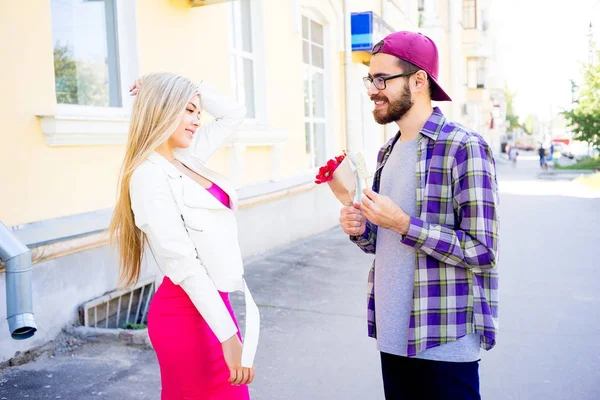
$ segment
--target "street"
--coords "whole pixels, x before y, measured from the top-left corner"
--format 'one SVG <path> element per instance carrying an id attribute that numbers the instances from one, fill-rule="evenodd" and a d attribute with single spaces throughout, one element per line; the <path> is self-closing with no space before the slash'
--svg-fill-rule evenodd
<path id="1" fill-rule="evenodd" d="M 600 281 L 597 277 L 597 247 L 600 242 L 600 194 L 569 181 L 543 181 L 536 178 L 539 168 L 533 156 L 520 158 L 517 169 L 506 163 L 498 164 L 501 199 L 500 212 L 500 331 L 497 347 L 482 355 L 481 370 L 482 398 L 486 400 L 515 399 L 557 400 L 569 399 L 594 400 L 600 397 L 600 343 L 595 340 L 600 331 Z M 253 400 L 383 399 L 378 356 L 374 341 L 366 336 L 366 279 L 372 257 L 364 254 L 347 239 L 340 229 L 335 229 L 254 260 L 247 267 L 248 283 L 261 310 L 262 320 L 261 338 L 256 363 L 256 381 L 250 386 Z M 150 351 L 103 343 L 86 344 L 72 356 L 40 357 L 37 361 L 3 371 L 0 375 L 0 399 L 38 399 L 55 398 L 81 400 L 94 398 L 129 399 L 159 399 L 159 375 L 154 354 Z M 239 296 L 233 296 L 235 309 L 242 310 Z"/>
<path id="2" fill-rule="evenodd" d="M 516 399 L 600 399 L 600 344 L 595 340 L 600 331 L 600 282 L 595 274 L 598 265 L 597 248 L 600 238 L 600 201 L 597 194 L 572 182 L 534 180 L 539 169 L 536 156 L 520 159 L 516 171 L 506 164 L 499 167 L 501 199 L 500 282 L 500 333 L 497 347 L 484 355 L 481 367 L 482 393 L 485 400 Z"/>
<path id="3" fill-rule="evenodd" d="M 522 157 L 517 168 L 499 162 L 500 210 L 500 332 L 496 348 L 483 354 L 481 366 L 482 398 L 486 400 L 515 399 L 571 399 L 594 400 L 600 398 L 600 345 L 595 339 L 600 332 L 600 282 L 596 276 L 596 247 L 600 241 L 600 194 L 566 181 L 542 181 L 535 179 L 539 169 L 535 155 Z M 363 254 L 338 231 L 334 230 L 308 242 L 252 265 L 251 279 L 260 303 L 271 305 L 262 311 L 265 322 L 257 366 L 259 373 L 253 392 L 255 399 L 383 399 L 378 359 L 374 341 L 366 337 L 365 309 L 366 277 L 371 257 Z"/>

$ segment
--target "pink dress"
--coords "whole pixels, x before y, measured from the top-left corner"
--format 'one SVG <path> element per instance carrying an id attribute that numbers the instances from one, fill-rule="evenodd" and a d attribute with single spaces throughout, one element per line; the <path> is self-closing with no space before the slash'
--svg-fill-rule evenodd
<path id="1" fill-rule="evenodd" d="M 248 386 L 234 386 L 229 383 L 229 370 L 224 360 L 221 344 L 182 288 L 172 283 L 166 276 L 151 302 L 148 319 L 148 330 L 151 342 L 156 352 L 160 368 L 162 389 L 161 400 L 250 400 Z M 214 184 L 207 190 L 226 206 L 230 206 L 228 195 L 218 186 Z M 228 293 L 220 292 L 223 301 L 237 325 L 234 313 L 230 303 Z M 238 328 L 238 335 L 241 341 L 241 335 Z"/>

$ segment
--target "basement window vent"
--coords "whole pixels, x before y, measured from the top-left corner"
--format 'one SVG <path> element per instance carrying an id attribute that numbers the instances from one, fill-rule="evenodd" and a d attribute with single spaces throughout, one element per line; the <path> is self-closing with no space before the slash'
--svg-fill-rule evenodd
<path id="1" fill-rule="evenodd" d="M 88 327 L 112 329 L 121 328 L 138 328 L 142 325 L 147 325 L 148 310 L 151 299 L 155 291 L 154 279 L 150 279 L 145 281 L 140 281 L 134 288 L 123 290 L 116 290 L 81 305 L 79 309 L 79 313 L 80 323 L 84 326 Z"/>

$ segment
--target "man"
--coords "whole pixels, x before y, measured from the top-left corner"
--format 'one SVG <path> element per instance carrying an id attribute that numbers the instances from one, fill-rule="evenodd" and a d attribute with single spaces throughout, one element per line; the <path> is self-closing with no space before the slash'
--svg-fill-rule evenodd
<path id="1" fill-rule="evenodd" d="M 516 146 L 511 146 L 510 150 L 509 151 L 509 158 L 512 162 L 513 167 L 516 167 L 517 159 L 519 152 L 518 154 L 518 150 Z"/>
<path id="2" fill-rule="evenodd" d="M 342 209 L 340 219 L 343 229 L 364 252 L 377 254 L 369 275 L 370 295 L 368 305 L 369 335 L 376 338 L 381 357 L 383 381 L 386 399 L 425 399 L 429 400 L 480 399 L 478 365 L 481 348 L 489 351 L 496 343 L 498 304 L 497 244 L 498 238 L 497 189 L 495 165 L 491 149 L 477 132 L 446 119 L 438 108 L 432 108 L 431 100 L 451 101 L 438 83 L 438 51 L 432 40 L 420 34 L 409 32 L 395 32 L 373 47 L 369 76 L 364 78 L 368 93 L 375 106 L 373 114 L 379 124 L 397 123 L 400 132 L 380 150 L 372 190 L 364 189 L 362 203 Z"/>
<path id="3" fill-rule="evenodd" d="M 546 169 L 547 168 L 546 157 L 546 151 L 542 144 L 540 144 L 540 146 L 538 150 L 538 153 L 540 162 L 540 166 L 542 169 Z"/>

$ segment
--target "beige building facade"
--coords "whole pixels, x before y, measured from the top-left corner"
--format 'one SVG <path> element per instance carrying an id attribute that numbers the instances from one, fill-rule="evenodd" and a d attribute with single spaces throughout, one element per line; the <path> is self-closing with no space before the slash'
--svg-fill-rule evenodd
<path id="1" fill-rule="evenodd" d="M 398 130 L 393 125 L 382 127 L 374 123 L 362 79 L 368 72 L 368 50 L 352 50 L 355 15 L 367 13 L 373 26 L 367 40 L 373 43 L 394 30 L 417 30 L 431 35 L 441 48 L 441 82 L 455 101 L 442 107 L 447 114 L 480 130 L 491 143 L 497 134 L 487 121 L 501 102 L 488 82 L 494 52 L 480 12 L 493 0 L 477 1 L 477 28 L 464 28 L 466 1 L 366 0 L 117 0 L 90 1 L 72 0 L 34 0 L 23 2 L 0 2 L 0 35 L 5 38 L 0 80 L 3 91 L 0 97 L 3 128 L 0 132 L 0 176 L 3 190 L 0 199 L 0 219 L 12 236 L 32 250 L 31 293 L 37 333 L 27 340 L 12 340 L 6 320 L 6 269 L 0 264 L 0 362 L 54 338 L 64 326 L 79 324 L 78 306 L 116 290 L 116 252 L 107 245 L 106 231 L 116 197 L 119 168 L 123 157 L 132 100 L 127 91 L 131 81 L 148 72 L 167 71 L 182 74 L 198 82 L 205 80 L 247 105 L 249 114 L 236 135 L 208 164 L 229 177 L 236 185 L 242 202 L 239 215 L 241 247 L 246 259 L 336 226 L 340 207 L 328 188 L 313 184 L 316 168 L 343 151 L 365 150 L 373 166 L 378 148 Z M 476 74 L 475 87 L 469 87 L 473 58 L 486 72 L 484 78 Z M 154 266 L 149 262 L 144 278 L 153 276 Z"/>

